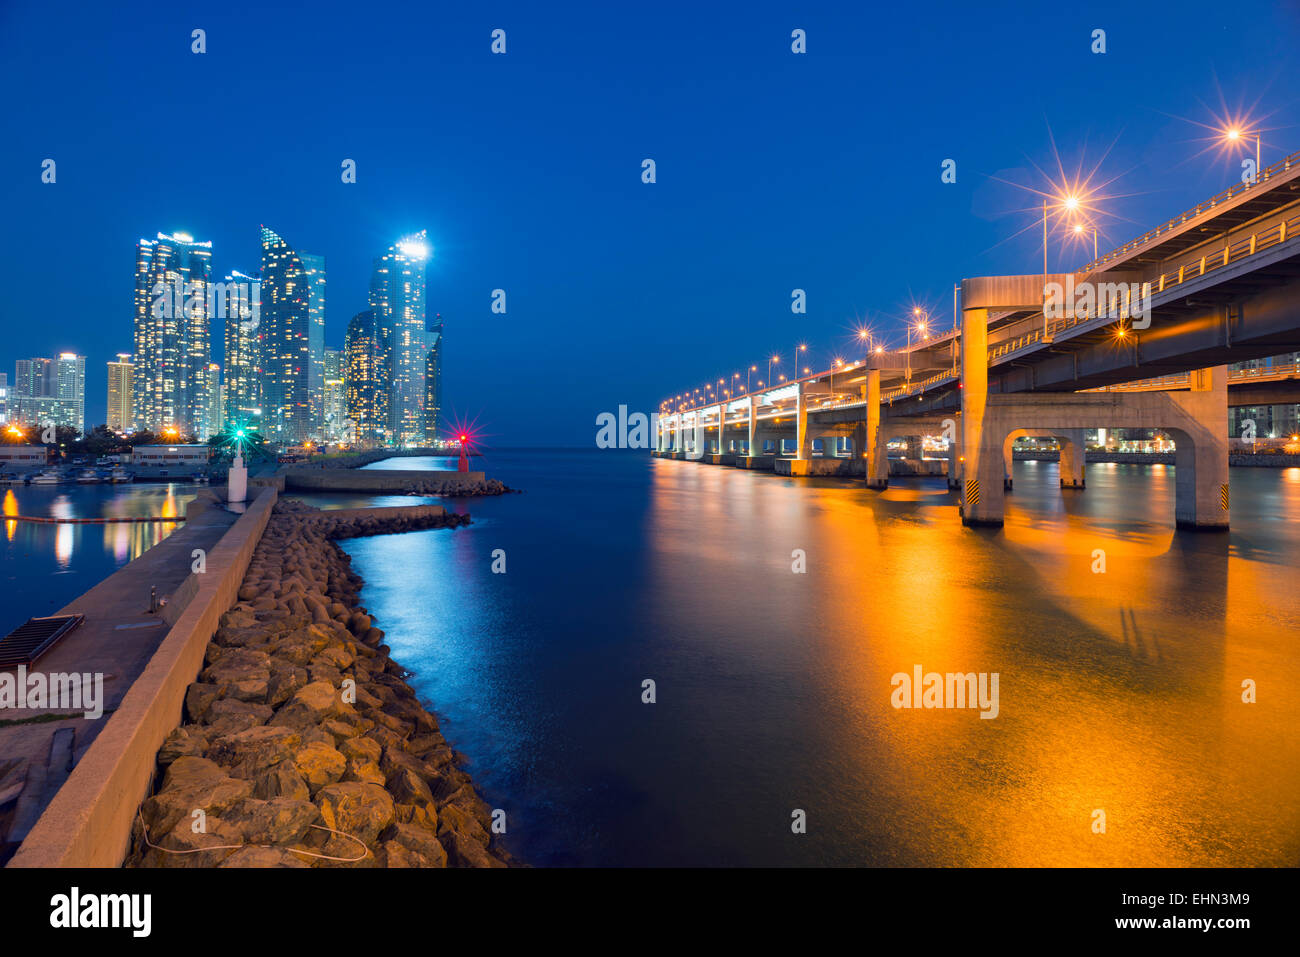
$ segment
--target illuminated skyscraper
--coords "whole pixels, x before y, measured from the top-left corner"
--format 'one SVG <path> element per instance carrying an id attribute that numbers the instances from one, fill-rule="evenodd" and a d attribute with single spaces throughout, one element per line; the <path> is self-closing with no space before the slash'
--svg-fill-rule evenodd
<path id="1" fill-rule="evenodd" d="M 261 229 L 262 254 L 261 285 L 263 394 L 262 429 L 268 439 L 289 444 L 301 443 L 310 437 L 312 430 L 309 386 L 310 364 L 310 281 L 299 254 L 274 232 L 263 225 Z"/>
<path id="2" fill-rule="evenodd" d="M 84 402 L 85 398 L 85 365 L 86 357 L 70 353 L 61 353 L 56 362 L 56 384 L 55 395 L 60 408 L 56 422 L 72 426 L 84 434 L 85 428 Z"/>
<path id="3" fill-rule="evenodd" d="M 326 264 L 324 256 L 300 252 L 299 257 L 302 263 L 308 294 L 308 389 L 310 408 L 310 433 L 319 439 L 323 433 L 324 419 L 324 364 L 326 308 Z"/>
<path id="4" fill-rule="evenodd" d="M 223 391 L 221 380 L 221 366 L 216 363 L 209 363 L 206 380 L 207 396 L 203 418 L 195 434 L 200 442 L 204 442 L 222 430 L 224 420 L 222 399 Z"/>
<path id="5" fill-rule="evenodd" d="M 425 322 L 425 279 L 426 265 L 431 253 L 424 230 L 399 240 L 374 261 L 370 290 L 370 306 L 385 337 L 391 375 L 388 391 L 388 426 L 393 442 L 401 444 L 421 444 L 425 438 L 425 373 L 428 350 Z"/>
<path id="6" fill-rule="evenodd" d="M 84 433 L 85 357 L 70 353 L 61 353 L 57 359 L 41 358 L 18 360 L 16 364 L 16 382 L 11 394 L 8 412 L 12 421 L 28 426 L 42 428 L 49 425 L 67 426 Z"/>
<path id="7" fill-rule="evenodd" d="M 133 428 L 132 402 L 134 367 L 130 354 L 117 354 L 116 361 L 107 362 L 107 410 L 106 423 L 109 429 L 115 432 L 127 432 Z"/>
<path id="8" fill-rule="evenodd" d="M 137 245 L 135 276 L 134 363 L 133 408 L 137 426 L 155 431 L 174 426 L 184 432 L 193 431 L 203 416 L 208 395 L 207 380 L 210 351 L 208 293 L 211 259 L 211 242 L 196 242 L 185 233 L 159 234 L 157 240 L 140 239 Z"/>
<path id="9" fill-rule="evenodd" d="M 324 418 L 323 437 L 328 440 L 341 440 L 346 432 L 345 423 L 348 420 L 344 382 L 344 356 L 341 351 L 325 349 L 323 365 L 324 373 Z"/>
<path id="10" fill-rule="evenodd" d="M 389 440 L 389 412 L 388 405 L 389 357 L 386 337 L 373 310 L 366 310 L 353 317 L 346 332 L 344 356 L 344 385 L 347 417 L 354 423 L 354 441 L 365 446 L 380 444 Z"/>
<path id="11" fill-rule="evenodd" d="M 246 426 L 260 431 L 262 427 L 261 304 L 260 281 L 237 270 L 224 279 L 227 292 L 223 323 L 225 372 L 223 410 L 224 421 L 238 426 Z M 222 298 L 216 297 L 219 306 Z"/>
<path id="12" fill-rule="evenodd" d="M 15 366 L 14 394 L 19 396 L 34 397 L 53 397 L 55 390 L 55 373 L 54 360 L 46 358 L 17 359 Z"/>
<path id="13" fill-rule="evenodd" d="M 441 418 L 441 368 L 443 337 L 443 319 L 439 313 L 430 324 L 428 331 L 429 350 L 426 357 L 425 390 L 426 394 L 425 407 L 426 437 L 430 440 L 440 438 Z"/>

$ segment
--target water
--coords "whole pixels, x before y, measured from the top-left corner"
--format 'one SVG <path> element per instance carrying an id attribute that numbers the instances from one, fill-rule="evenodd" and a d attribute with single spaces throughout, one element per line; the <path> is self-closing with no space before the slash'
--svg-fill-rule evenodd
<path id="1" fill-rule="evenodd" d="M 391 470 L 421 470 L 456 471 L 458 467 L 458 456 L 423 456 L 397 457 L 383 460 L 363 466 L 362 469 Z M 471 468 L 480 470 L 480 458 L 476 456 L 472 461 Z"/>
<path id="2" fill-rule="evenodd" d="M 0 553 L 0 570 L 4 599 L 0 604 L 0 634 L 5 634 L 31 617 L 51 614 L 91 588 L 181 526 L 172 522 L 89 525 L 51 524 L 5 521 Z M 4 514 L 64 518 L 160 516 L 181 517 L 199 487 L 188 484 L 122 484 L 17 486 L 0 489 Z"/>
<path id="3" fill-rule="evenodd" d="M 344 541 L 367 585 L 363 597 L 423 699 L 438 712 L 490 805 L 507 810 L 509 847 L 535 865 L 1294 865 L 1300 848 L 1300 745 L 1296 738 L 1300 470 L 1233 469 L 1231 534 L 1175 532 L 1173 467 L 1092 465 L 1086 492 L 1061 492 L 1054 463 L 1018 463 L 1004 530 L 965 530 L 942 480 L 898 480 L 882 495 L 836 479 L 798 480 L 629 453 L 538 451 L 490 453 L 482 467 L 527 494 L 453 502 L 475 518 L 470 527 Z M 971 710 L 894 710 L 890 676 L 919 664 L 927 671 L 1000 673 L 1000 715 L 987 721 Z M 1258 681 L 1259 704 L 1241 703 L 1242 679 Z M 794 810 L 807 812 L 807 834 L 790 833 Z M 657 704 L 642 704 L 642 680 L 657 683 Z M 505 552 L 507 574 L 491 573 L 495 549 Z M 806 553 L 806 574 L 790 570 L 795 549 Z M 1096 810 L 1106 813 L 1105 835 L 1091 832 Z"/>

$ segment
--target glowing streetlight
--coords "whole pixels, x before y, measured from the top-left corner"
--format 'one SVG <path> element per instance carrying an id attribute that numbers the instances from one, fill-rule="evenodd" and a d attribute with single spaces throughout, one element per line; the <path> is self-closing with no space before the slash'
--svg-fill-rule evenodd
<path id="1" fill-rule="evenodd" d="M 768 360 L 768 364 L 766 377 L 769 382 L 771 378 L 771 368 L 772 364 L 780 362 L 780 358 L 778 355 L 774 355 Z"/>
<path id="2" fill-rule="evenodd" d="M 1255 141 L 1255 168 L 1253 180 L 1257 184 L 1260 170 L 1261 150 L 1261 138 L 1259 132 L 1251 133 L 1244 131 L 1237 127 L 1232 127 L 1222 133 L 1229 143 L 1236 143 L 1253 137 Z"/>

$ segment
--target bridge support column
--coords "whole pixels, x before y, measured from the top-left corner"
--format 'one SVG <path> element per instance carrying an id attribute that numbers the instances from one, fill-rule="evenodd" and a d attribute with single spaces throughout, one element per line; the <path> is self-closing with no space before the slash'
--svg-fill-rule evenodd
<path id="1" fill-rule="evenodd" d="M 916 474 L 924 475 L 923 454 L 924 456 L 923 436 L 918 434 L 904 436 L 907 448 L 904 459 L 916 462 Z"/>
<path id="2" fill-rule="evenodd" d="M 947 457 L 948 464 L 947 487 L 951 490 L 960 488 L 962 466 L 959 441 L 953 437 L 949 442 Z"/>
<path id="3" fill-rule="evenodd" d="M 867 487 L 881 489 L 888 488 L 888 465 L 885 443 L 881 438 L 880 370 L 867 370 L 864 389 L 865 413 L 861 451 L 864 457 L 866 480 Z"/>
<path id="4" fill-rule="evenodd" d="M 1007 491 L 1013 490 L 1014 460 L 1014 442 L 1007 442 L 1005 446 L 1003 458 L 1003 488 Z"/>
<path id="5" fill-rule="evenodd" d="M 989 434 L 985 423 L 988 400 L 987 331 L 988 309 L 966 309 L 962 316 L 961 365 L 961 445 L 964 462 L 961 512 L 963 524 L 970 526 L 1002 526 L 1004 519 L 1004 496 L 1003 481 L 1005 469 L 1003 435 Z"/>
<path id="6" fill-rule="evenodd" d="M 1086 451 L 1084 429 L 1070 429 L 1055 432 L 1060 449 L 1059 468 L 1060 488 L 1081 489 L 1086 488 L 1085 475 Z"/>
<path id="7" fill-rule="evenodd" d="M 1176 400 L 1194 417 L 1199 428 L 1195 434 L 1183 435 L 1175 434 L 1176 523 L 1178 527 L 1201 530 L 1227 530 L 1229 526 L 1229 496 L 1227 372 L 1226 365 L 1191 372 L 1191 392 L 1177 394 Z"/>
<path id="8" fill-rule="evenodd" d="M 865 421 L 855 424 L 851 438 L 852 444 L 852 456 L 855 460 L 854 471 L 860 465 L 865 469 L 868 459 L 866 452 L 866 445 L 867 427 Z"/>
<path id="9" fill-rule="evenodd" d="M 805 385 L 801 382 L 797 383 L 796 414 L 795 457 L 789 464 L 791 476 L 811 475 L 812 439 L 808 425 L 808 398 Z"/>

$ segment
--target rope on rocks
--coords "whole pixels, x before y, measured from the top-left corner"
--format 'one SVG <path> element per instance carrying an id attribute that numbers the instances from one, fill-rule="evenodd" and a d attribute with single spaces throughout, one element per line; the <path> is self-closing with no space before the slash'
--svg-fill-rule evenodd
<path id="1" fill-rule="evenodd" d="M 311 824 L 311 828 L 320 829 L 357 842 L 363 848 L 363 854 L 354 858 L 344 858 L 275 845 L 241 843 L 228 845 L 215 845 L 206 847 L 187 849 L 170 849 L 153 843 L 150 839 L 147 825 L 143 819 L 142 812 L 138 809 L 137 814 L 142 828 L 144 843 L 149 847 L 170 854 L 178 855 L 226 849 L 239 849 L 247 846 L 287 850 L 291 852 L 321 859 L 347 863 L 354 863 L 365 859 L 371 852 L 367 845 L 356 836 L 321 825 Z"/>

